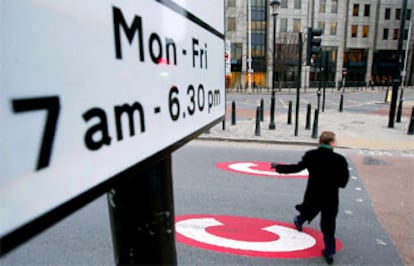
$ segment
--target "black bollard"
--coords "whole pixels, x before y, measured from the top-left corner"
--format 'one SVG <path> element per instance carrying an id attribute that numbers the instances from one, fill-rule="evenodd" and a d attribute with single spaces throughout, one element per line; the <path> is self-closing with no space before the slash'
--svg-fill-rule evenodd
<path id="1" fill-rule="evenodd" d="M 271 95 L 270 116 L 270 118 L 269 129 L 272 130 L 276 129 L 275 120 L 275 113 L 276 97 L 275 90 L 273 87 Z"/>
<path id="2" fill-rule="evenodd" d="M 287 124 L 290 124 L 288 125 L 292 124 L 292 101 L 289 101 L 288 113 L 287 120 Z"/>
<path id="3" fill-rule="evenodd" d="M 407 134 L 410 135 L 414 135 L 414 105 L 412 108 L 412 112 L 410 121 L 408 130 Z"/>
<path id="4" fill-rule="evenodd" d="M 313 139 L 317 139 L 318 137 L 318 120 L 319 110 L 317 109 L 315 109 L 314 116 L 314 120 L 312 133 L 312 137 Z"/>
<path id="5" fill-rule="evenodd" d="M 325 110 L 326 95 L 326 89 L 324 86 L 322 93 L 323 91 L 322 98 L 322 112 L 326 111 Z"/>
<path id="6" fill-rule="evenodd" d="M 399 104 L 397 110 L 396 122 L 399 123 L 401 122 L 402 112 L 403 103 L 404 97 L 403 99 L 404 89 L 401 89 L 400 97 L 399 100 Z"/>
<path id="7" fill-rule="evenodd" d="M 260 130 L 260 108 L 258 105 L 256 112 L 256 121 L 255 132 L 255 136 L 259 136 L 261 135 Z"/>
<path id="8" fill-rule="evenodd" d="M 265 100 L 261 99 L 260 104 L 260 110 L 261 108 L 260 117 L 260 121 L 262 121 L 263 123 L 264 119 L 264 101 Z"/>
<path id="9" fill-rule="evenodd" d="M 310 130 L 311 124 L 311 104 L 308 104 L 307 107 L 306 120 L 306 124 L 305 128 L 306 130 Z"/>
<path id="10" fill-rule="evenodd" d="M 318 89 L 317 94 L 317 108 L 319 111 L 320 107 L 320 103 L 321 91 L 322 90 Z"/>
<path id="11" fill-rule="evenodd" d="M 343 112 L 343 106 L 344 96 L 342 93 L 340 99 L 339 112 Z"/>
<path id="12" fill-rule="evenodd" d="M 385 96 L 384 103 L 387 103 L 389 91 L 389 88 L 387 87 Z"/>
<path id="13" fill-rule="evenodd" d="M 401 122 L 402 110 L 403 101 L 404 100 L 400 99 L 399 104 L 397 109 L 396 122 L 399 123 Z"/>
<path id="14" fill-rule="evenodd" d="M 222 122 L 222 130 L 224 131 L 226 128 L 225 123 L 226 125 L 226 122 L 225 117 Z"/>
<path id="15" fill-rule="evenodd" d="M 232 101 L 232 105 L 231 118 L 231 123 L 232 125 L 236 125 L 236 105 L 235 101 Z"/>

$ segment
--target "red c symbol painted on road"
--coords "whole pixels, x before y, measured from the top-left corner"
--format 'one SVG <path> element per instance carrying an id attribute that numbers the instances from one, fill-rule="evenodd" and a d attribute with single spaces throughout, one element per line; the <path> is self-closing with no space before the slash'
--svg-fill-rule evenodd
<path id="1" fill-rule="evenodd" d="M 271 168 L 271 163 L 267 162 L 222 162 L 216 164 L 216 167 L 223 170 L 237 173 L 246 174 L 257 176 L 267 176 L 279 178 L 308 178 L 308 171 L 304 170 L 300 172 L 291 174 L 283 174 L 275 172 L 275 170 Z"/>
<path id="2" fill-rule="evenodd" d="M 269 258 L 305 258 L 320 257 L 322 249 L 324 248 L 323 239 L 323 235 L 318 231 L 308 228 L 303 228 L 303 232 L 299 232 L 290 224 L 275 221 L 246 217 L 206 215 L 187 215 L 176 217 L 176 237 L 179 242 L 192 246 L 213 251 L 238 255 Z M 340 241 L 336 240 L 337 251 L 341 250 L 342 246 Z"/>

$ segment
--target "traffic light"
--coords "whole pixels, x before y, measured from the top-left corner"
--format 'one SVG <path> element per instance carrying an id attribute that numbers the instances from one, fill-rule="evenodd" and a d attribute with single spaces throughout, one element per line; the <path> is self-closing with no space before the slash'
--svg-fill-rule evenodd
<path id="1" fill-rule="evenodd" d="M 319 49 L 318 49 L 321 45 L 321 38 L 314 38 L 322 35 L 322 30 L 318 28 L 316 28 L 308 27 L 307 42 L 306 59 L 306 63 L 307 65 L 311 65 L 311 62 L 312 54 L 316 54 L 319 53 Z"/>

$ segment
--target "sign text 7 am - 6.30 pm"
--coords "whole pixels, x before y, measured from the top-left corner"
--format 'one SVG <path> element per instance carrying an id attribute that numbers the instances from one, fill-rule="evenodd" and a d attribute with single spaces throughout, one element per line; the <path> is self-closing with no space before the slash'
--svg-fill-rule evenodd
<path id="1" fill-rule="evenodd" d="M 0 112 L 2 127 L 0 131 L 1 154 L 0 163 L 0 201 L 7 204 L 0 204 L 0 238 L 14 230 L 123 171 L 221 119 L 225 111 L 224 70 L 224 4 L 221 0 L 199 1 L 158 1 L 154 0 L 130 1 L 73 0 L 69 1 L 21 1 L 5 1 L 1 5 L 1 60 L 2 64 L 1 77 Z M 213 12 L 205 12 L 213 6 L 218 9 Z"/>

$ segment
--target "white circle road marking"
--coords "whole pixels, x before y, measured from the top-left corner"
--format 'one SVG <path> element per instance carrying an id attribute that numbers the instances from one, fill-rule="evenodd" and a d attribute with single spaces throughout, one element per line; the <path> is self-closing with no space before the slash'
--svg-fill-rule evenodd
<path id="1" fill-rule="evenodd" d="M 247 250 L 263 252 L 286 252 L 302 250 L 309 248 L 315 245 L 316 241 L 313 237 L 305 233 L 301 233 L 293 229 L 278 225 L 274 225 L 262 228 L 261 230 L 267 231 L 279 236 L 279 239 L 272 241 L 261 242 L 257 241 L 245 241 L 230 239 L 214 235 L 206 231 L 207 227 L 218 226 L 223 226 L 225 225 L 214 218 L 194 218 L 185 220 L 176 223 L 176 231 L 184 236 L 200 242 L 222 247 L 244 250 Z"/>

